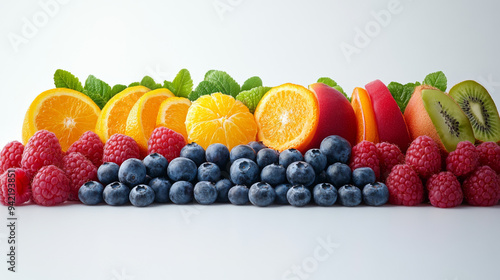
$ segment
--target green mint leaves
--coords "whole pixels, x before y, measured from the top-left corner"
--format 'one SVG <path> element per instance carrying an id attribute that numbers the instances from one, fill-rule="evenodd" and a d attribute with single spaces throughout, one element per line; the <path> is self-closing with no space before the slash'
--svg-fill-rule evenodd
<path id="1" fill-rule="evenodd" d="M 218 92 L 235 97 L 239 94 L 241 90 L 240 86 L 230 75 L 223 71 L 215 70 L 210 70 L 205 74 L 204 81 L 200 82 L 194 91 L 189 94 L 188 97 L 191 101 L 194 101 L 201 96 L 213 93 Z"/>
<path id="2" fill-rule="evenodd" d="M 258 86 L 253 88 L 252 89 L 240 92 L 237 96 L 236 99 L 240 101 L 249 108 L 250 112 L 253 113 L 259 102 L 264 95 L 264 94 L 268 92 L 271 88 L 269 87 Z"/>
<path id="3" fill-rule="evenodd" d="M 339 86 L 333 79 L 326 77 L 320 77 L 317 82 L 319 83 L 323 83 L 333 88 L 334 88 L 343 94 L 349 101 L 349 102 L 351 101 L 350 99 L 345 92 L 342 87 Z"/>
<path id="4" fill-rule="evenodd" d="M 445 75 L 442 71 L 437 71 L 426 76 L 423 82 L 423 84 L 432 86 L 444 92 L 446 91 L 447 87 L 447 79 Z"/>
<path id="5" fill-rule="evenodd" d="M 412 83 L 408 83 L 404 85 L 401 84 L 396 82 L 393 82 L 389 83 L 388 88 L 403 114 L 409 101 L 415 89 L 415 87 L 420 85 L 420 83 L 418 82 Z"/>
<path id="6" fill-rule="evenodd" d="M 192 91 L 193 87 L 193 82 L 190 73 L 187 69 L 181 69 L 174 79 L 170 85 L 166 80 L 164 85 L 166 84 L 167 88 L 173 92 L 175 96 L 183 97 L 187 98 Z M 173 90 L 169 89 L 170 86 Z"/>
<path id="7" fill-rule="evenodd" d="M 81 83 L 77 77 L 76 77 L 71 73 L 65 70 L 59 69 L 55 71 L 54 78 L 54 83 L 57 89 L 58 88 L 67 88 L 75 90 L 80 92 L 84 91 Z"/>
<path id="8" fill-rule="evenodd" d="M 241 89 L 241 91 L 247 91 L 257 87 L 261 87 L 263 84 L 263 83 L 260 77 L 256 76 L 253 76 L 245 81 L 242 86 Z"/>

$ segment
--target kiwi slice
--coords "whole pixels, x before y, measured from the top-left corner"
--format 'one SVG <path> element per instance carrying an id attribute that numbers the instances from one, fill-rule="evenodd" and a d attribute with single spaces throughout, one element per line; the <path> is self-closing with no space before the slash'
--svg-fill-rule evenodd
<path id="1" fill-rule="evenodd" d="M 476 82 L 471 80 L 467 80 L 460 83 L 451 88 L 449 94 L 458 104 L 469 120 L 472 126 L 475 138 L 480 141 L 487 142 L 491 141 L 496 142 L 500 141 L 500 118 L 495 104 L 489 93 L 483 86 Z"/>
<path id="2" fill-rule="evenodd" d="M 454 151 L 460 141 L 466 141 L 475 142 L 474 134 L 468 118 L 452 98 L 439 90 L 427 89 L 422 90 L 422 98 L 425 110 L 426 110 L 443 144 L 448 152 Z"/>

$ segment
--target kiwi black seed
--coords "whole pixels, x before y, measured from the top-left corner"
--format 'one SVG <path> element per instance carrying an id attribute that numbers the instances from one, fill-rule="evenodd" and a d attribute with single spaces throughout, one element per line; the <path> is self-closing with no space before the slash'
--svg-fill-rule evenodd
<path id="1" fill-rule="evenodd" d="M 467 80 L 460 83 L 451 88 L 449 94 L 458 104 L 469 120 L 472 126 L 475 138 L 480 141 L 487 142 L 491 141 L 496 142 L 500 141 L 500 120 L 497 108 L 493 100 L 487 90 L 483 86 L 476 82 L 471 80 Z"/>

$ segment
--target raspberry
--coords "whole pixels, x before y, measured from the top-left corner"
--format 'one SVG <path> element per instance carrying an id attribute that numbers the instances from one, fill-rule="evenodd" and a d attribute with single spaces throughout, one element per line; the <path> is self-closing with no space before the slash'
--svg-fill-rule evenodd
<path id="1" fill-rule="evenodd" d="M 33 201 L 37 204 L 45 206 L 53 206 L 65 202 L 68 198 L 70 191 L 70 181 L 64 172 L 59 168 L 53 165 L 49 165 L 41 168 L 35 176 L 32 183 L 32 195 Z"/>
<path id="2" fill-rule="evenodd" d="M 31 191 L 30 180 L 26 173 L 23 169 L 19 168 L 10 168 L 5 171 L 0 177 L 0 203 L 4 205 L 13 205 L 15 206 L 20 205 L 28 201 L 31 197 Z"/>
<path id="3" fill-rule="evenodd" d="M 32 178 L 40 168 L 50 165 L 54 165 L 58 167 L 62 167 L 62 161 L 63 153 L 59 142 L 55 134 L 46 130 L 39 130 L 30 138 L 23 152 L 21 163 L 23 169 L 27 172 L 29 177 Z"/>
<path id="4" fill-rule="evenodd" d="M 463 199 L 463 194 L 460 183 L 455 175 L 451 172 L 442 172 L 437 174 L 432 175 L 427 182 L 427 189 L 429 193 L 429 199 L 432 205 L 436 207 L 443 208 L 450 208 L 455 207 L 461 204 Z"/>
<path id="5" fill-rule="evenodd" d="M 440 151 L 438 146 L 433 139 L 427 136 L 419 136 L 411 143 L 408 149 L 406 154 L 405 163 L 413 168 L 422 179 L 427 179 L 434 174 L 440 172 L 442 167 L 442 163 Z"/>
<path id="6" fill-rule="evenodd" d="M 386 184 L 388 188 L 390 197 L 389 198 L 389 203 L 396 205 L 414 206 L 420 204 L 423 200 L 423 196 L 424 190 L 422 182 L 415 170 L 408 165 L 404 164 L 402 165 L 397 165 L 393 168 L 386 181 Z"/>
<path id="7" fill-rule="evenodd" d="M 21 143 L 17 141 L 14 141 L 10 142 L 4 147 L 0 153 L 0 173 L 2 173 L 8 169 L 10 168 L 14 168 L 21 167 L 21 162 L 22 156 L 24 149 L 24 145 Z"/>
<path id="8" fill-rule="evenodd" d="M 497 144 L 493 142 L 485 142 L 476 147 L 479 154 L 479 159 L 481 166 L 486 165 L 491 167 L 495 172 L 500 173 L 500 146 Z"/>
<path id="9" fill-rule="evenodd" d="M 499 179 L 496 173 L 488 166 L 482 166 L 475 170 L 464 182 L 462 186 L 465 198 L 470 205 L 479 206 L 492 206 L 497 204 L 500 198 L 500 184 Z"/>
<path id="10" fill-rule="evenodd" d="M 78 201 L 78 192 L 80 187 L 85 183 L 89 181 L 97 181 L 97 168 L 85 156 L 77 152 L 67 154 L 63 159 L 63 170 L 66 174 L 70 181 L 70 187 L 69 200 Z"/>
<path id="11" fill-rule="evenodd" d="M 363 167 L 368 167 L 372 169 L 375 173 L 377 180 L 380 178 L 380 162 L 377 154 L 378 152 L 376 146 L 372 142 L 366 141 L 362 141 L 352 148 L 352 152 L 350 166 L 353 171 L 358 168 Z"/>
<path id="12" fill-rule="evenodd" d="M 79 152 L 92 162 L 96 166 L 100 166 L 102 163 L 104 145 L 97 134 L 91 131 L 87 131 L 75 142 L 67 149 L 67 154 L 75 152 Z"/>
<path id="13" fill-rule="evenodd" d="M 133 138 L 120 134 L 113 134 L 106 143 L 104 147 L 103 159 L 101 160 L 104 162 L 113 162 L 120 165 L 126 160 L 132 158 L 140 158 L 139 146 Z"/>
<path id="14" fill-rule="evenodd" d="M 164 156 L 169 162 L 176 158 L 180 156 L 180 151 L 186 144 L 184 137 L 180 134 L 172 130 L 165 127 L 157 127 L 153 132 L 148 142 L 148 154 L 158 153 Z"/>
<path id="15" fill-rule="evenodd" d="M 380 167 L 381 177 L 384 181 L 388 177 L 393 167 L 399 164 L 404 164 L 404 156 L 398 146 L 385 142 L 376 144 L 377 149 L 377 153 L 380 163 Z"/>
<path id="16" fill-rule="evenodd" d="M 479 166 L 479 155 L 474 144 L 468 141 L 463 141 L 458 144 L 456 150 L 450 153 L 446 160 L 446 169 L 451 172 L 457 177 L 469 175 L 472 172 Z"/>

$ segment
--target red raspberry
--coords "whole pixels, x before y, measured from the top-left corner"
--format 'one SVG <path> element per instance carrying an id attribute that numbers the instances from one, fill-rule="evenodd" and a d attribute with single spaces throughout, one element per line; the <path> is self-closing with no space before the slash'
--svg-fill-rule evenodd
<path id="1" fill-rule="evenodd" d="M 172 130 L 165 127 L 157 127 L 153 132 L 148 142 L 148 154 L 158 153 L 164 156 L 169 162 L 176 158 L 180 156 L 180 151 L 186 144 L 184 137 L 180 134 Z"/>
<path id="2" fill-rule="evenodd" d="M 475 170 L 464 182 L 462 186 L 465 198 L 470 205 L 479 206 L 492 206 L 497 204 L 500 198 L 500 183 L 497 174 L 488 166 L 482 166 Z"/>
<path id="3" fill-rule="evenodd" d="M 140 158 L 139 146 L 133 138 L 120 134 L 114 134 L 109 138 L 104 147 L 103 162 L 113 162 L 120 165 L 126 160 L 132 158 Z"/>
<path id="4" fill-rule="evenodd" d="M 32 195 L 33 201 L 37 204 L 45 206 L 53 206 L 65 202 L 68 198 L 70 191 L 70 181 L 64 172 L 59 168 L 53 165 L 49 165 L 41 168 L 35 176 L 32 183 Z"/>
<path id="5" fill-rule="evenodd" d="M 419 136 L 411 143 L 408 149 L 406 154 L 405 163 L 413 168 L 422 179 L 427 179 L 434 174 L 440 172 L 442 167 L 441 154 L 438 146 L 433 139 L 427 136 Z"/>
<path id="6" fill-rule="evenodd" d="M 397 165 L 393 168 L 386 181 L 387 186 L 389 191 L 389 203 L 396 205 L 414 206 L 419 204 L 423 201 L 423 197 L 424 189 L 422 182 L 415 170 L 405 164 L 403 165 Z"/>
<path id="7" fill-rule="evenodd" d="M 479 154 L 479 161 L 482 166 L 485 165 L 490 166 L 495 172 L 500 173 L 500 146 L 497 144 L 493 142 L 485 142 L 476 147 Z"/>
<path id="8" fill-rule="evenodd" d="M 380 163 L 381 179 L 385 181 L 394 166 L 404 163 L 404 156 L 403 154 L 397 145 L 392 144 L 385 142 L 376 144 L 377 149 L 377 153 Z"/>
<path id="9" fill-rule="evenodd" d="M 104 145 L 97 134 L 91 131 L 87 131 L 75 142 L 67 149 L 67 154 L 75 152 L 79 152 L 92 162 L 95 166 L 99 166 L 102 164 Z"/>
<path id="10" fill-rule="evenodd" d="M 22 156 L 24 149 L 24 145 L 21 143 L 17 141 L 14 141 L 10 142 L 4 147 L 0 153 L 0 173 L 2 173 L 8 169 L 10 168 L 14 168 L 21 167 L 21 162 Z"/>
<path id="11" fill-rule="evenodd" d="M 436 207 L 443 208 L 450 208 L 455 207 L 461 204 L 463 199 L 463 194 L 460 183 L 455 175 L 451 172 L 442 172 L 437 174 L 432 175 L 427 182 L 427 189 L 429 193 L 429 199 L 432 205 Z"/>
<path id="12" fill-rule="evenodd" d="M 13 205 L 15 206 L 20 205 L 28 201 L 31 197 L 31 191 L 30 180 L 26 173 L 23 169 L 19 168 L 10 168 L 5 171 L 0 177 L 0 203 L 7 206 L 9 205 Z"/>
<path id="13" fill-rule="evenodd" d="M 21 163 L 23 169 L 27 172 L 29 177 L 32 178 L 40 168 L 50 165 L 54 165 L 58 167 L 62 167 L 62 161 L 63 153 L 59 142 L 55 134 L 46 130 L 39 130 L 30 138 L 23 152 Z"/>
<path id="14" fill-rule="evenodd" d="M 446 160 L 446 169 L 451 172 L 457 177 L 469 175 L 472 172 L 479 166 L 479 155 L 474 144 L 468 141 L 463 141 L 458 144 L 456 150 L 450 153 Z"/>
<path id="15" fill-rule="evenodd" d="M 380 162 L 377 154 L 378 150 L 376 146 L 371 142 L 367 141 L 363 141 L 355 145 L 352 149 L 352 153 L 351 157 L 350 166 L 353 171 L 358 168 L 363 167 L 367 167 L 371 168 L 374 172 L 377 179 L 377 181 L 380 177 Z"/>
<path id="16" fill-rule="evenodd" d="M 69 200 L 79 201 L 78 192 L 81 186 L 85 183 L 89 181 L 97 181 L 97 167 L 93 165 L 91 161 L 86 158 L 85 156 L 77 152 L 67 154 L 63 159 L 63 170 L 66 174 L 70 181 L 70 187 Z"/>

